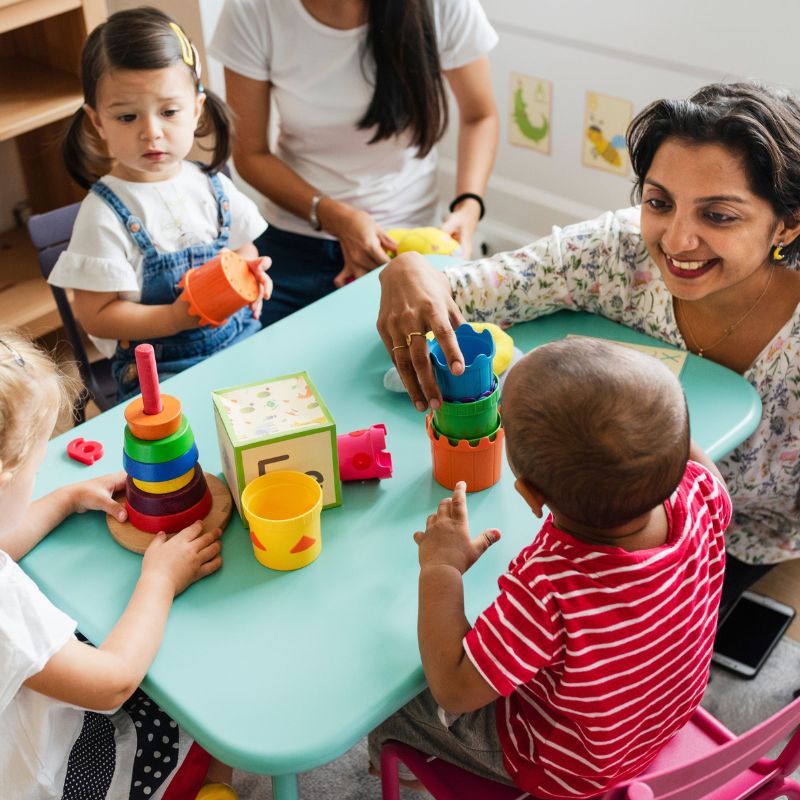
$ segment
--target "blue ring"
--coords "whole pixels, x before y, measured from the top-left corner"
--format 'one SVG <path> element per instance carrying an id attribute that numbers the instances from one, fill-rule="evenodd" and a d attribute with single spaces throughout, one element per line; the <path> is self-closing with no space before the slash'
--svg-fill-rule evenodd
<path id="1" fill-rule="evenodd" d="M 123 465 L 126 472 L 134 479 L 155 482 L 171 480 L 188 472 L 198 461 L 199 455 L 196 443 L 193 443 L 190 449 L 178 458 L 166 462 L 150 464 L 131 459 L 123 450 Z"/>

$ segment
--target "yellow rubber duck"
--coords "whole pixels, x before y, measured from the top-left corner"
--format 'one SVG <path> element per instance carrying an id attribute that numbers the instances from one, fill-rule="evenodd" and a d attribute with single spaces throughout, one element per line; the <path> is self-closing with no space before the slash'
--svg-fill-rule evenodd
<path id="1" fill-rule="evenodd" d="M 398 254 L 406 252 L 417 252 L 424 255 L 434 254 L 439 255 L 451 255 L 459 248 L 459 242 L 441 229 L 433 227 L 422 227 L 409 229 L 400 228 L 388 230 L 387 234 L 399 244 L 396 252 L 387 251 L 389 255 L 393 257 Z"/>

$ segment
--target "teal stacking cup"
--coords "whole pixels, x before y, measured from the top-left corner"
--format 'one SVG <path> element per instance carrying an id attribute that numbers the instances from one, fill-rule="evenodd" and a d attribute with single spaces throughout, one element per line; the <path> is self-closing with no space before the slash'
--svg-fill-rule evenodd
<path id="1" fill-rule="evenodd" d="M 433 420 L 436 430 L 447 438 L 460 439 L 478 439 L 491 433 L 496 429 L 498 416 L 499 382 L 494 375 L 494 389 L 488 396 L 474 401 L 461 403 L 443 401 L 440 407 L 433 411 Z"/>

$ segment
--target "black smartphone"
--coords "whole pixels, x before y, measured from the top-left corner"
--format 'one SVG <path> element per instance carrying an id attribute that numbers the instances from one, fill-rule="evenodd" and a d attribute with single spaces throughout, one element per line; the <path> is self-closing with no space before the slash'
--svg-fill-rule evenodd
<path id="1" fill-rule="evenodd" d="M 771 598 L 746 590 L 723 619 L 717 631 L 712 658 L 713 662 L 745 678 L 754 678 L 790 624 L 796 613 L 794 608 Z"/>

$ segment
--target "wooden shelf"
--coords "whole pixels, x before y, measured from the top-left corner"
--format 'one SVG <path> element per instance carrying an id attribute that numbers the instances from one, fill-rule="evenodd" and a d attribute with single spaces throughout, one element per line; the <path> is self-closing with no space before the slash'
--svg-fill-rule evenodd
<path id="1" fill-rule="evenodd" d="M 81 8 L 81 0 L 28 0 L 24 2 L 17 0 L 0 0 L 0 32 L 5 32 L 35 23 L 41 20 L 73 10 Z"/>
<path id="2" fill-rule="evenodd" d="M 68 118 L 79 108 L 83 100 L 80 80 L 74 75 L 28 59 L 14 58 L 0 58 L 0 137 L 0 141 L 7 140 L 54 122 Z"/>
<path id="3" fill-rule="evenodd" d="M 23 328 L 30 336 L 38 337 L 61 328 L 61 320 L 50 289 L 40 272 L 35 249 L 24 229 L 14 229 L 0 236 L 0 321 L 5 325 Z"/>

